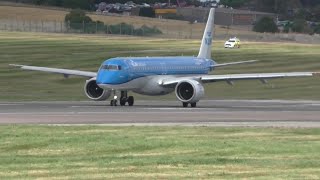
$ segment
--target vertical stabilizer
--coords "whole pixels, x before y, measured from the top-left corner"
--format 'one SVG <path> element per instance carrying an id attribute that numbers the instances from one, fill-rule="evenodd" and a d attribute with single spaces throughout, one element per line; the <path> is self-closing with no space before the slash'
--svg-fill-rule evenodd
<path id="1" fill-rule="evenodd" d="M 202 58 L 211 59 L 211 53 L 212 43 L 212 39 L 214 28 L 214 20 L 215 8 L 211 8 L 209 14 L 205 30 L 203 36 L 202 41 L 199 52 L 198 57 L 198 58 Z"/>

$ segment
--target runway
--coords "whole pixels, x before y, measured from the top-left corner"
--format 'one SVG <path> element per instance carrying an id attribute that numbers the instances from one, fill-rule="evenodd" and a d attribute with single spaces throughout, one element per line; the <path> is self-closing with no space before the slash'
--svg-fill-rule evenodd
<path id="1" fill-rule="evenodd" d="M 320 101 L 289 101 L 273 100 L 269 101 L 261 100 L 204 100 L 199 103 L 197 108 L 182 108 L 180 102 L 176 101 L 136 101 L 134 107 L 120 107 L 122 106 L 113 107 L 109 106 L 109 101 L 101 102 L 0 102 L 0 124 L 41 124 L 64 125 L 83 125 L 88 124 L 117 126 L 154 126 L 169 126 L 173 125 L 186 126 L 208 126 L 231 127 L 235 126 L 246 127 L 289 127 L 293 128 L 298 127 L 320 127 Z"/>

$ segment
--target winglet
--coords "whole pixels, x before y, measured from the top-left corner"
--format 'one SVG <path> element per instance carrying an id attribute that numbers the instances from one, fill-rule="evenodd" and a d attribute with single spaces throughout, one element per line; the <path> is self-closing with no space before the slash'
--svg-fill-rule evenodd
<path id="1" fill-rule="evenodd" d="M 214 28 L 214 20 L 215 8 L 211 8 L 209 14 L 205 30 L 204 31 L 204 32 L 201 45 L 200 48 L 199 53 L 197 57 L 200 58 L 211 59 L 211 53 L 212 43 L 212 39 L 214 32 L 213 34 Z"/>

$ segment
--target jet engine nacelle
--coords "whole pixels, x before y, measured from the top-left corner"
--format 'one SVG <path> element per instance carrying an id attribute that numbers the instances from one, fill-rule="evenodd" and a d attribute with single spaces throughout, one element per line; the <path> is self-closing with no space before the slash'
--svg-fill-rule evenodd
<path id="1" fill-rule="evenodd" d="M 92 78 L 92 79 L 87 80 L 85 84 L 84 89 L 86 96 L 92 100 L 97 101 L 103 101 L 109 98 L 111 94 L 111 91 L 109 90 L 105 90 L 99 87 L 96 82 L 96 78 Z"/>
<path id="2" fill-rule="evenodd" d="M 204 95 L 204 89 L 203 85 L 199 82 L 194 80 L 185 80 L 178 83 L 175 90 L 176 95 L 179 100 L 186 103 L 195 103 L 199 101 Z"/>

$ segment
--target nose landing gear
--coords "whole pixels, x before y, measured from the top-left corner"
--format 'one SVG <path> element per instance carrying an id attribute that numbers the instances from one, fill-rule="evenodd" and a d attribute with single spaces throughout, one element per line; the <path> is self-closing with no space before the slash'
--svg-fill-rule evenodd
<path id="1" fill-rule="evenodd" d="M 116 91 L 115 90 L 111 91 L 113 92 L 114 97 L 110 102 L 110 106 L 117 106 L 117 98 Z"/>
<path id="2" fill-rule="evenodd" d="M 121 91 L 120 102 L 120 106 L 125 106 L 127 102 L 129 106 L 133 106 L 134 104 L 134 98 L 133 96 L 129 96 L 128 98 L 128 92 L 126 91 Z M 115 90 L 114 92 L 113 90 L 114 94 L 114 98 L 112 101 L 111 99 L 110 106 L 117 106 L 117 98 Z"/>
<path id="3" fill-rule="evenodd" d="M 117 106 L 117 100 L 115 99 L 110 101 L 110 106 Z"/>

